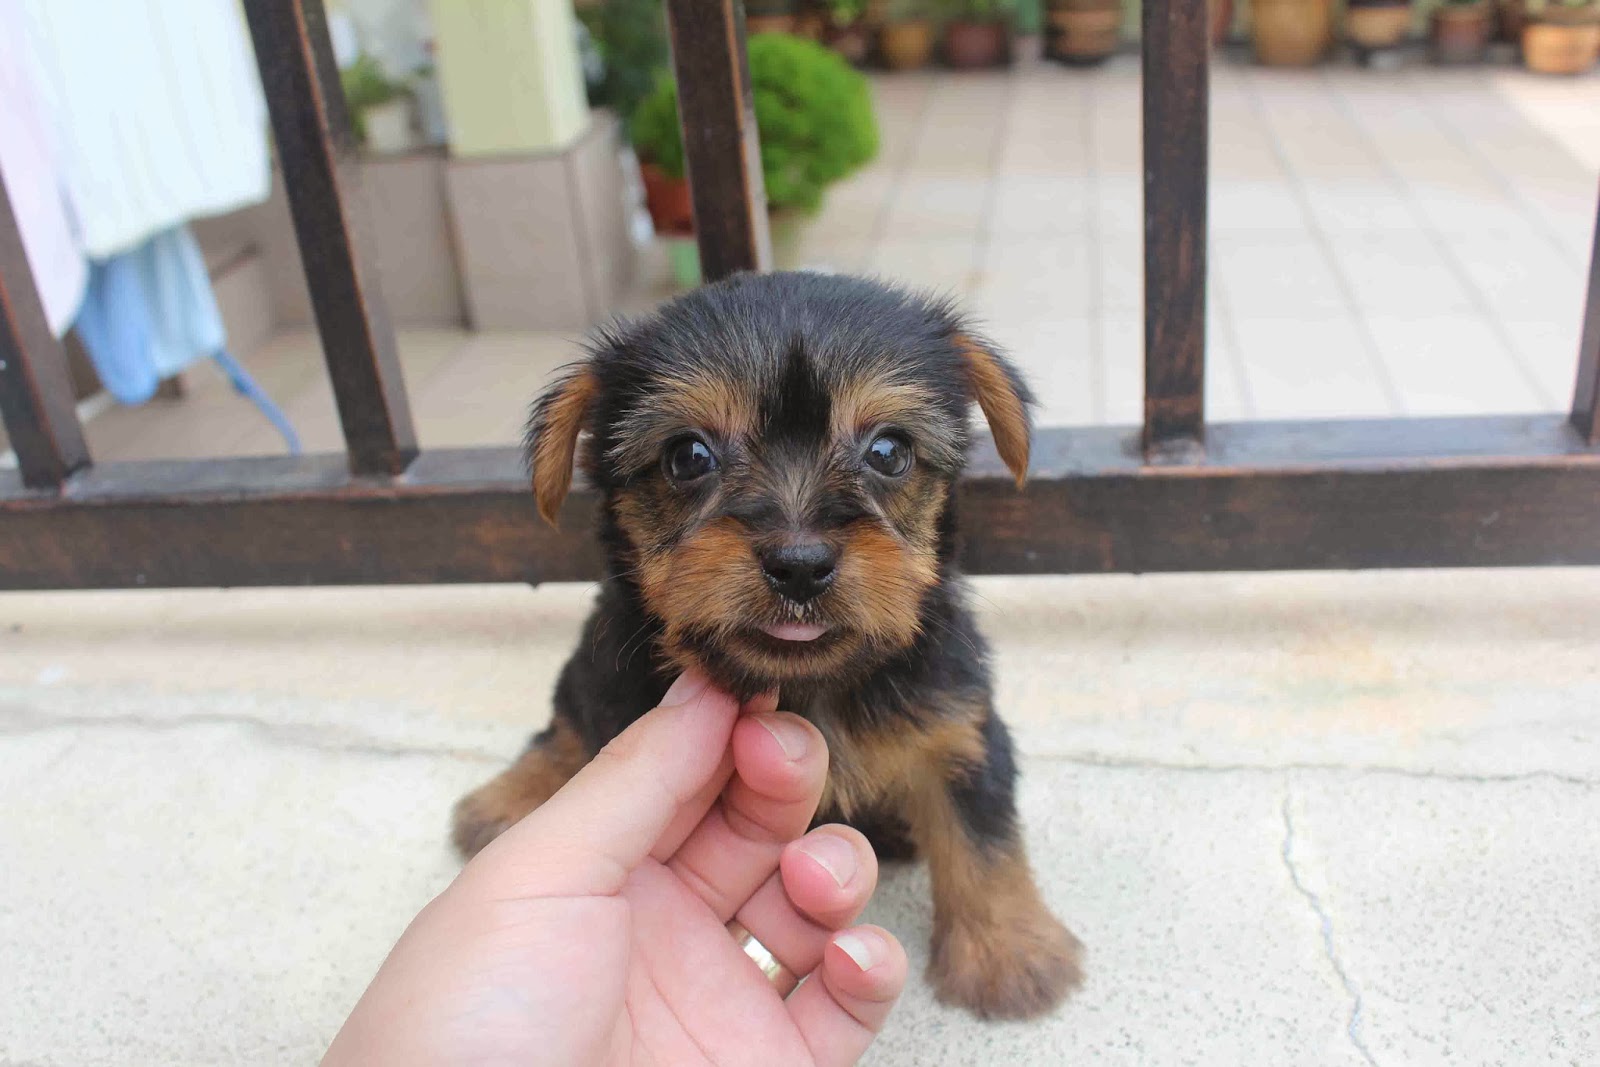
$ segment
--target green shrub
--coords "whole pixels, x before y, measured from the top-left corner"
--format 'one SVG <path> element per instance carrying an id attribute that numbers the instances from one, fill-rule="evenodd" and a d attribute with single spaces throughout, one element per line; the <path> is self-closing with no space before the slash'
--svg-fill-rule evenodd
<path id="1" fill-rule="evenodd" d="M 608 0 L 603 4 L 587 9 L 586 23 L 589 27 L 604 68 L 601 82 L 590 103 L 609 106 L 619 115 L 625 126 L 631 126 L 631 117 L 668 67 L 670 58 L 667 33 L 661 0 Z"/>
<path id="2" fill-rule="evenodd" d="M 878 150 L 878 132 L 867 80 L 837 54 L 821 45 L 785 34 L 759 34 L 748 40 L 748 57 L 760 143 L 765 188 L 769 205 L 813 211 L 820 206 L 824 188 L 870 161 Z M 670 79 L 663 79 L 633 115 L 632 136 L 643 157 L 676 178 L 685 175 L 685 163 L 677 112 L 676 87 Z"/>

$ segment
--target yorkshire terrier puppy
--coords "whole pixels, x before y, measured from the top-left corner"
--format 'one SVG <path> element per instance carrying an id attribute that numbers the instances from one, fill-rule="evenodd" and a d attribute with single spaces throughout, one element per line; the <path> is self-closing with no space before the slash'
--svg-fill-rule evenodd
<path id="1" fill-rule="evenodd" d="M 929 977 L 942 999 L 988 1017 L 1029 1017 L 1053 1008 L 1080 982 L 1080 943 L 1044 906 L 1030 872 L 1014 804 L 1015 763 L 1009 733 L 993 707 L 987 648 L 972 619 L 957 562 L 956 485 L 969 445 L 968 415 L 974 400 L 987 418 L 996 449 L 1021 485 L 1029 461 L 1031 396 L 1015 369 L 946 305 L 862 279 L 804 273 L 737 276 L 674 300 L 646 319 L 601 331 L 589 353 L 536 403 L 527 439 L 536 505 L 552 523 L 568 490 L 580 435 L 588 434 L 580 463 L 603 500 L 599 534 L 609 561 L 596 606 L 554 689 L 554 718 L 510 768 L 457 804 L 453 839 L 470 856 L 549 797 L 608 741 L 659 701 L 675 674 L 692 665 L 742 697 L 779 688 L 781 708 L 808 717 L 828 739 L 831 768 L 818 822 L 843 821 L 861 828 L 886 859 L 922 853 L 930 864 L 935 919 Z"/>

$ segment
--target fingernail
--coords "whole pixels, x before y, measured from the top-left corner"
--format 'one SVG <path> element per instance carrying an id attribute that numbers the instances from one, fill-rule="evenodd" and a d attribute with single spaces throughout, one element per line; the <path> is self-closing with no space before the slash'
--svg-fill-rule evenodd
<path id="1" fill-rule="evenodd" d="M 864 972 L 870 970 L 884 959 L 884 945 L 877 935 L 867 931 L 852 931 L 838 934 L 832 942 L 848 955 L 855 964 Z"/>
<path id="2" fill-rule="evenodd" d="M 689 670 L 680 675 L 671 685 L 660 701 L 660 706 L 671 706 L 684 704 L 696 696 L 709 685 L 709 680 L 697 670 Z"/>
<path id="3" fill-rule="evenodd" d="M 796 847 L 824 868 L 841 888 L 847 885 L 854 877 L 858 868 L 858 859 L 855 851 L 848 841 L 834 834 L 825 832 L 813 834 L 799 840 Z"/>
<path id="4" fill-rule="evenodd" d="M 774 715 L 761 714 L 753 717 L 776 741 L 790 762 L 796 761 L 805 755 L 810 745 L 810 734 L 800 723 L 791 718 Z"/>

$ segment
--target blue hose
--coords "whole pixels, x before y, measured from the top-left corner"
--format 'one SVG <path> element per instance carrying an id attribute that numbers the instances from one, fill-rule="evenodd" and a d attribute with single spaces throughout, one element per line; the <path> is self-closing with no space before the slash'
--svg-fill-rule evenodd
<path id="1" fill-rule="evenodd" d="M 293 426 L 283 412 L 254 379 L 225 349 L 219 349 L 213 355 L 214 360 L 227 376 L 238 393 L 252 401 L 266 418 L 284 438 L 290 455 L 297 456 L 301 454 L 301 443 Z"/>

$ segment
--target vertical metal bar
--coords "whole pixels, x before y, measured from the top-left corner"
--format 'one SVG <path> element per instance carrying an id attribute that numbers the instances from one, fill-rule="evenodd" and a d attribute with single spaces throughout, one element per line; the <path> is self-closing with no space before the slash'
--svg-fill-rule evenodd
<path id="1" fill-rule="evenodd" d="M 1198 453 L 1204 434 L 1204 378 L 1206 283 L 1208 148 L 1208 62 L 1210 50 L 1207 0 L 1172 0 L 1142 4 L 1143 50 L 1143 129 L 1145 260 L 1145 364 L 1144 445 L 1147 458 L 1181 459 Z"/>
<path id="2" fill-rule="evenodd" d="M 89 464 L 90 456 L 78 419 L 63 346 L 53 334 L 35 286 L 16 219 L 4 183 L 0 179 L 0 413 L 25 486 L 40 488 L 58 487 L 71 472 Z"/>
<path id="3" fill-rule="evenodd" d="M 771 250 L 758 136 L 745 44 L 743 0 L 667 0 L 666 8 L 684 144 L 703 276 L 708 283 L 739 271 L 763 271 L 771 268 Z"/>
<path id="4" fill-rule="evenodd" d="M 378 283 L 360 187 L 360 164 L 352 135 L 321 0 L 251 0 L 245 5 L 309 290 L 354 474 L 395 474 L 405 469 L 418 450 L 394 339 Z"/>
<path id="5" fill-rule="evenodd" d="M 1600 199 L 1597 199 L 1597 217 L 1579 354 L 1576 384 L 1571 420 L 1573 425 L 1590 445 L 1600 444 Z"/>

